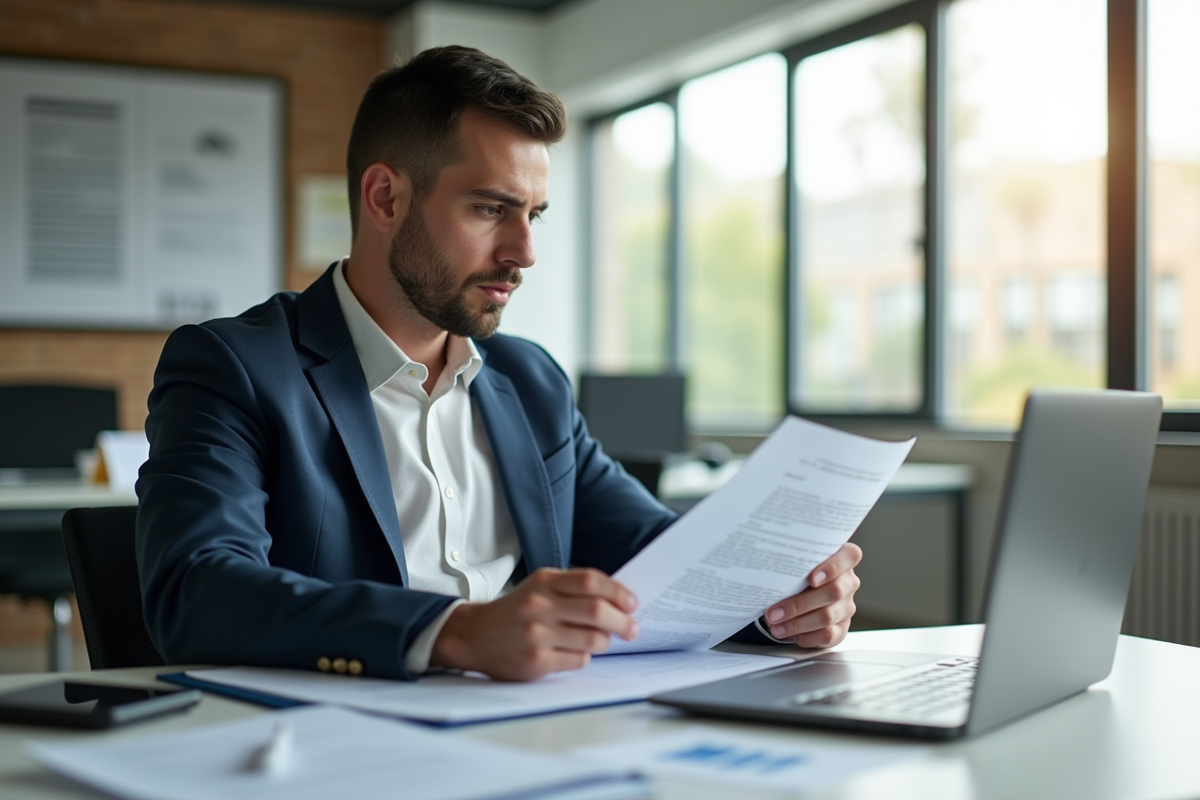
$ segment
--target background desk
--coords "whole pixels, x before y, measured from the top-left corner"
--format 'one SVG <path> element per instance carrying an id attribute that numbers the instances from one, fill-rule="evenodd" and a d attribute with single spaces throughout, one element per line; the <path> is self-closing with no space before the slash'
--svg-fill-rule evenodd
<path id="1" fill-rule="evenodd" d="M 968 621 L 968 595 L 967 580 L 969 560 L 968 540 L 969 534 L 968 503 L 974 475 L 970 466 L 955 464 L 904 463 L 900 468 L 882 495 L 876 508 L 897 504 L 932 499 L 949 503 L 952 546 L 951 573 L 952 611 L 948 618 L 927 620 L 923 623 L 948 621 L 962 624 Z M 666 504 L 678 512 L 683 513 L 735 475 L 742 462 L 732 461 L 720 467 L 710 468 L 702 462 L 688 461 L 667 466 L 659 482 L 659 496 Z"/>
<path id="2" fill-rule="evenodd" d="M 1200 649 L 1131 637 L 1121 637 L 1113 674 L 1087 692 L 983 736 L 959 742 L 931 745 L 926 756 L 861 775 L 816 797 L 825 800 L 937 800 L 941 798 L 987 800 L 1087 798 L 1091 800 L 1145 800 L 1200 797 L 1200 772 L 1195 763 L 1200 727 Z M 454 733 L 547 752 L 677 730 L 684 725 L 749 730 L 802 742 L 832 741 L 854 746 L 860 743 L 880 744 L 898 740 L 699 719 L 642 703 L 468 727 Z M 100 797 L 58 780 L 24 758 L 20 745 L 25 738 L 60 739 L 96 736 L 141 736 L 266 712 L 259 708 L 207 695 L 192 712 L 101 734 L 76 733 L 53 729 L 0 725 L 0 796 L 8 800 L 62 800 Z M 968 654 L 977 651 L 982 626 L 950 627 L 852 633 L 844 646 Z M 711 785 L 662 780 L 658 797 L 668 800 L 773 797 Z M 138 669 L 93 673 L 94 680 L 146 684 L 156 670 Z M 40 682 L 48 675 L 0 676 L 0 690 Z"/>
<path id="3" fill-rule="evenodd" d="M 64 512 L 75 507 L 118 506 L 135 506 L 138 500 L 133 492 L 115 492 L 104 486 L 93 486 L 80 483 L 0 485 L 0 574 L 5 576 L 4 585 L 20 587 L 26 577 L 40 585 L 35 595 L 50 602 L 54 625 L 48 644 L 48 663 L 51 669 L 68 670 L 72 661 L 72 646 L 70 633 L 71 609 L 66 600 L 56 595 L 69 593 L 71 583 L 61 533 L 61 522 Z M 55 596 L 46 596 L 46 589 L 53 586 Z"/>

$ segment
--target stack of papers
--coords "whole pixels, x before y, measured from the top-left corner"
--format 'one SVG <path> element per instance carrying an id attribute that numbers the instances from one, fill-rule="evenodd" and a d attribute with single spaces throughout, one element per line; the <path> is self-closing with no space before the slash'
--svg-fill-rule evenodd
<path id="1" fill-rule="evenodd" d="M 650 796 L 649 784 L 636 774 L 563 757 L 544 756 L 395 721 L 384 720 L 332 707 L 303 707 L 169 734 L 66 744 L 33 744 L 26 746 L 30 757 L 59 774 L 117 796 L 137 800 L 323 800 L 340 797 L 406 797 L 427 800 L 524 800 L 612 800 Z M 266 771 L 255 767 L 254 756 L 270 739 L 282 719 L 291 727 L 291 753 L 286 770 Z"/>
<path id="2" fill-rule="evenodd" d="M 791 659 L 757 655 L 703 651 L 680 651 L 596 657 L 585 669 L 551 674 L 537 681 L 522 683 L 494 681 L 480 674 L 426 676 L 416 683 L 298 671 L 257 668 L 230 668 L 190 671 L 181 679 L 177 676 L 162 676 L 167 680 L 211 691 L 238 690 L 263 696 L 337 705 L 443 725 L 473 723 L 644 700 L 650 696 L 790 663 Z"/>

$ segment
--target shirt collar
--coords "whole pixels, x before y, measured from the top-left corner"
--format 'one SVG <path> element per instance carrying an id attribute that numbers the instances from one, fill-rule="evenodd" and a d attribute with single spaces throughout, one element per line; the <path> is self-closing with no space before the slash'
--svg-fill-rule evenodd
<path id="1" fill-rule="evenodd" d="M 347 260 L 343 259 L 334 271 L 333 278 L 336 295 L 353 343 L 358 354 L 369 391 L 373 392 L 402 371 L 409 377 L 425 382 L 429 374 L 425 365 L 412 361 L 378 325 L 362 306 L 346 282 L 343 272 Z M 450 335 L 447 347 L 447 370 L 456 377 L 462 377 L 464 386 L 468 387 L 482 367 L 482 359 L 473 341 L 468 338 Z"/>

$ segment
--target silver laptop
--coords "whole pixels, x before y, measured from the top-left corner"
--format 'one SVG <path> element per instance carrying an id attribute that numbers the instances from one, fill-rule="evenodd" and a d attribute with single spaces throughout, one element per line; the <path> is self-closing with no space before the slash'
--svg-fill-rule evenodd
<path id="1" fill-rule="evenodd" d="M 1101 391 L 1093 392 L 1036 392 L 1027 399 L 1021 428 L 1011 455 L 989 578 L 984 620 L 987 624 L 980 658 L 856 650 L 826 654 L 790 665 L 657 696 L 652 701 L 703 714 L 930 738 L 952 738 L 986 731 L 1082 691 L 1110 673 L 1122 620 L 1162 409 L 1160 396 L 1138 392 Z"/>

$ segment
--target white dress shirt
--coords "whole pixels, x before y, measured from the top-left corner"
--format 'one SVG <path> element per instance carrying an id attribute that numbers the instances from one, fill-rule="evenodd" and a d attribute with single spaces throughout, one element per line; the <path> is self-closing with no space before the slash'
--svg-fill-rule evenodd
<path id="1" fill-rule="evenodd" d="M 484 603 L 498 597 L 506 588 L 522 552 L 501 486 L 488 436 L 468 391 L 483 362 L 472 340 L 451 335 L 446 346 L 446 365 L 430 395 L 422 387 L 429 374 L 425 365 L 412 361 L 379 327 L 354 296 L 343 275 L 345 259 L 333 273 L 337 297 L 362 366 L 382 438 L 402 539 L 410 588 Z M 405 667 L 418 675 L 428 669 L 433 643 L 457 603 L 448 608 L 414 640 L 405 655 Z"/>

